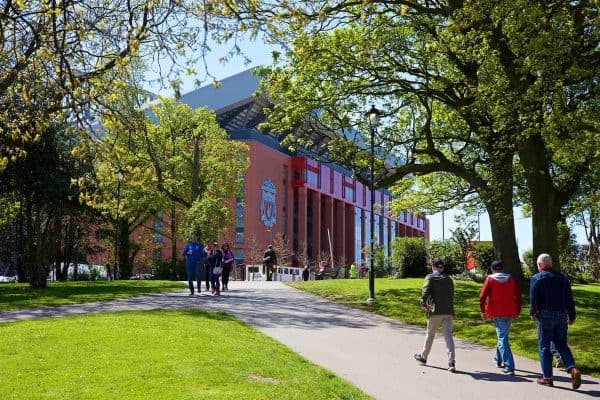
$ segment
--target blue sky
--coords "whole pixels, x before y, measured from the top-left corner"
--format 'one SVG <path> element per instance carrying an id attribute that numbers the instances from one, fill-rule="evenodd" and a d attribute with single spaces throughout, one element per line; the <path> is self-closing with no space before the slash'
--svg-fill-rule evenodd
<path id="1" fill-rule="evenodd" d="M 227 53 L 228 48 L 211 45 L 213 51 L 208 61 L 209 72 L 218 79 L 223 79 L 252 67 L 271 64 L 271 52 L 275 50 L 282 51 L 276 47 L 266 45 L 259 41 L 246 41 L 239 45 L 253 62 L 245 66 L 241 57 L 232 60 L 224 64 L 218 60 Z M 451 235 L 451 230 L 458 226 L 454 221 L 454 216 L 457 212 L 452 209 L 444 213 L 444 227 L 442 231 L 442 213 L 428 216 L 431 228 L 430 233 L 430 240 L 448 239 Z M 532 237 L 531 218 L 524 218 L 518 209 L 514 209 L 516 235 L 520 256 L 524 251 L 532 248 Z M 491 240 L 491 233 L 488 215 L 483 213 L 480 217 L 480 239 L 484 241 Z M 190 77 L 182 81 L 181 94 L 186 93 L 194 89 L 194 77 Z M 583 228 L 577 227 L 575 231 L 578 243 L 586 243 Z M 160 94 L 173 95 L 168 91 L 164 91 Z"/>

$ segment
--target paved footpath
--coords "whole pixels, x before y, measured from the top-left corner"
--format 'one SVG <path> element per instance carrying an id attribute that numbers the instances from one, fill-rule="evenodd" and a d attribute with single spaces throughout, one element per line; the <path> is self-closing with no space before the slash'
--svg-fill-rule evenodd
<path id="1" fill-rule="evenodd" d="M 418 366 L 411 356 L 420 350 L 424 337 L 424 329 L 405 325 L 387 318 L 348 308 L 294 289 L 277 282 L 230 282 L 231 289 L 222 296 L 214 297 L 203 293 L 190 298 L 186 291 L 144 296 L 131 299 L 0 313 L 0 322 L 111 311 L 130 310 L 196 308 L 226 312 L 239 318 L 284 344 L 307 359 L 333 372 L 378 399 L 460 400 L 551 399 L 564 400 L 600 397 L 600 381 L 584 375 L 582 387 L 577 391 L 571 390 L 569 378 L 565 372 L 555 370 L 555 388 L 537 386 L 534 382 L 540 371 L 539 362 L 516 356 L 517 373 L 515 377 L 505 376 L 492 360 L 492 349 L 457 339 L 457 371 L 454 375 L 446 370 L 444 338 L 437 336 L 427 366 Z M 494 334 L 490 326 L 489 335 Z"/>

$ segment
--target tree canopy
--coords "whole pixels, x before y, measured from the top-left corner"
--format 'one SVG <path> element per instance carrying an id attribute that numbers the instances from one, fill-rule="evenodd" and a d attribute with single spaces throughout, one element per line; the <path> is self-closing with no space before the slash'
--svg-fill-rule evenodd
<path id="1" fill-rule="evenodd" d="M 302 135 L 306 131 L 314 141 L 315 132 L 344 132 L 345 127 L 365 132 L 364 113 L 372 103 L 383 111 L 384 122 L 375 138 L 379 156 L 393 154 L 398 163 L 378 163 L 380 185 L 392 184 L 409 174 L 447 173 L 461 180 L 465 194 L 476 193 L 489 214 L 496 251 L 510 271 L 520 275 L 512 211 L 517 184 L 525 187 L 523 200 L 531 203 L 534 229 L 534 252 L 557 253 L 556 228 L 561 212 L 593 159 L 598 157 L 598 69 L 600 65 L 597 3 L 587 1 L 551 2 L 522 0 L 512 1 L 439 1 L 361 2 L 324 0 L 292 2 L 253 1 L 252 6 L 226 0 L 226 7 L 256 29 L 266 29 L 273 38 L 289 40 L 290 49 L 284 60 L 270 71 L 266 86 L 276 104 L 268 119 L 271 128 Z M 331 135 L 329 152 L 350 167 L 365 168 L 366 147 L 351 135 Z"/>

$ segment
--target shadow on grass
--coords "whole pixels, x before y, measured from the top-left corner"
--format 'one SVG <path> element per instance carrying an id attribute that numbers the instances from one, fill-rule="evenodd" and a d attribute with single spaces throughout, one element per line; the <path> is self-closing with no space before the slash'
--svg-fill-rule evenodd
<path id="1" fill-rule="evenodd" d="M 160 281 L 118 281 L 108 282 L 103 281 L 99 282 L 51 282 L 48 287 L 43 289 L 32 289 L 26 284 L 12 284 L 0 287 L 0 299 L 1 309 L 8 310 L 21 308 L 51 306 L 55 305 L 79 303 L 132 297 L 178 289 L 183 287 L 180 282 Z"/>

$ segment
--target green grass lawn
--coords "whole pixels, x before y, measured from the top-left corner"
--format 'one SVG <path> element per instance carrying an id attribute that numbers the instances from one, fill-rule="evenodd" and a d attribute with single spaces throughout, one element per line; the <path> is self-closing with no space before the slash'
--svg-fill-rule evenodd
<path id="1" fill-rule="evenodd" d="M 0 399 L 170 399 L 368 399 L 368 396 L 331 373 L 308 362 L 284 346 L 230 316 L 223 314 L 191 310 L 105 313 L 85 316 L 46 319 L 0 324 L 0 369 L 2 376 Z"/>
<path id="2" fill-rule="evenodd" d="M 346 280 L 331 280 L 291 283 L 292 286 L 349 306 L 366 310 L 414 325 L 426 326 L 426 317 L 418 307 L 423 279 L 377 279 L 375 283 L 377 301 L 369 306 L 364 302 L 368 295 L 368 279 Z M 600 285 L 572 285 L 576 303 L 577 317 L 575 324 L 569 327 L 569 343 L 578 367 L 585 373 L 600 377 L 600 360 L 597 341 L 600 336 Z M 454 330 L 455 336 L 495 348 L 496 340 L 493 323 L 480 320 L 478 295 L 482 284 L 455 280 L 455 317 Z M 529 319 L 527 303 L 523 308 L 521 317 L 514 322 L 511 331 L 511 346 L 514 353 L 534 359 L 538 359 L 537 344 L 537 332 L 535 323 Z"/>
<path id="3" fill-rule="evenodd" d="M 124 280 L 122 281 L 102 281 L 92 282 L 88 281 L 74 282 L 50 282 L 47 289 L 30 289 L 28 284 L 23 283 L 15 284 L 0 284 L 0 312 L 14 309 L 31 308 L 70 304 L 135 297 L 140 295 L 185 289 L 181 282 L 153 280 Z"/>

